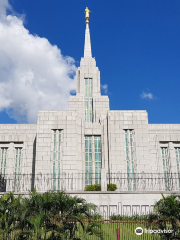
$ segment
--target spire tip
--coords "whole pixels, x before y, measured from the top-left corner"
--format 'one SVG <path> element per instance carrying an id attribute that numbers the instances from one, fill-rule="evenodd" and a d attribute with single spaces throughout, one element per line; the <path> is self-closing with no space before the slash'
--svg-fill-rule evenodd
<path id="1" fill-rule="evenodd" d="M 88 8 L 87 6 L 84 13 L 85 13 L 86 24 L 89 24 L 89 13 L 91 13 L 91 12 Z"/>

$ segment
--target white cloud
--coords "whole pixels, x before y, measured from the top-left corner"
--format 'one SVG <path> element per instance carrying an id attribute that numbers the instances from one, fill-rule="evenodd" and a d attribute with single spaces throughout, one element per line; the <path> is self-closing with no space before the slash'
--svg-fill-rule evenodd
<path id="1" fill-rule="evenodd" d="M 8 0 L 0 0 L 0 19 L 1 21 L 5 20 L 6 16 L 7 9 L 8 10 L 12 10 L 12 8 L 10 4 L 9 5 Z"/>
<path id="2" fill-rule="evenodd" d="M 76 69 L 73 58 L 63 56 L 57 46 L 52 46 L 46 38 L 42 38 L 30 34 L 28 30 L 24 27 L 22 19 L 19 17 L 10 15 L 6 16 L 6 10 L 11 8 L 7 0 L 0 0 L 0 111 L 6 110 L 8 114 L 19 122 L 25 121 L 25 119 L 30 123 L 36 123 L 38 110 L 56 110 L 67 109 L 68 99 L 70 95 L 70 92 L 75 90 L 75 79 L 70 78 L 75 75 Z"/>
<path id="3" fill-rule="evenodd" d="M 150 99 L 150 100 L 154 99 L 154 97 L 152 93 L 146 93 L 144 92 L 139 96 L 143 99 Z"/>
<path id="4" fill-rule="evenodd" d="M 104 91 L 106 95 L 108 92 L 108 85 L 106 84 L 102 85 L 101 86 L 101 87 Z"/>

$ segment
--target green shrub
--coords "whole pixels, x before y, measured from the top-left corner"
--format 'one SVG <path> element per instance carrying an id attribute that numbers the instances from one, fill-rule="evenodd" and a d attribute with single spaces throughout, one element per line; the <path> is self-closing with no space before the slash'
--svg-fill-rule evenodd
<path id="1" fill-rule="evenodd" d="M 85 187 L 85 191 L 101 191 L 101 184 L 91 184 L 93 185 L 88 185 Z M 117 189 L 117 185 L 115 184 L 109 183 L 111 184 L 107 184 L 107 191 L 115 191 Z"/>
<path id="2" fill-rule="evenodd" d="M 85 187 L 85 191 L 101 191 L 101 185 L 99 184 L 91 184 L 93 185 L 88 185 Z"/>
<path id="3" fill-rule="evenodd" d="M 95 186 L 93 185 L 88 185 L 85 187 L 85 191 L 95 191 Z"/>
<path id="4" fill-rule="evenodd" d="M 117 185 L 115 184 L 109 183 L 111 184 L 107 184 L 107 191 L 115 191 L 117 189 Z"/>
<path id="5" fill-rule="evenodd" d="M 101 191 L 101 184 L 95 184 L 95 191 Z"/>
<path id="6" fill-rule="evenodd" d="M 149 215 L 139 215 L 135 214 L 137 215 L 128 216 L 116 215 L 114 214 L 110 216 L 110 220 L 120 220 L 127 221 L 125 220 L 132 221 L 147 221 L 149 219 Z"/>
<path id="7" fill-rule="evenodd" d="M 120 215 L 116 215 L 114 214 L 110 216 L 110 220 L 124 220 L 124 217 Z"/>
<path id="8" fill-rule="evenodd" d="M 90 217 L 92 218 L 90 219 L 97 220 L 103 220 L 103 216 L 98 213 L 96 213 Z"/>

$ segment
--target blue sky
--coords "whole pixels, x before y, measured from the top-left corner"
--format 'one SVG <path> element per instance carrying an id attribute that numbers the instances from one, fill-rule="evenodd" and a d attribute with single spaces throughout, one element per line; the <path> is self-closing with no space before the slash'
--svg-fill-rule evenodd
<path id="1" fill-rule="evenodd" d="M 92 49 L 92 54 L 96 61 L 101 73 L 101 84 L 108 86 L 108 95 L 110 99 L 110 110 L 147 110 L 150 123 L 180 123 L 180 96 L 179 92 L 180 86 L 180 0 L 131 0 L 95 1 L 79 0 L 75 1 L 69 0 L 64 1 L 54 0 L 8 0 L 12 8 L 6 15 L 10 14 L 14 17 L 8 21 L 0 19 L 4 30 L 8 25 L 8 31 L 4 31 L 7 38 L 0 39 L 1 46 L 8 45 L 1 50 L 0 61 L 5 61 L 4 65 L 0 64 L 0 68 L 3 72 L 4 79 L 0 81 L 0 123 L 35 122 L 37 111 L 42 109 L 46 110 L 66 108 L 69 92 L 75 88 L 75 81 L 70 79 L 74 75 L 83 55 L 85 26 L 84 10 L 86 6 L 92 11 L 90 18 L 90 29 Z M 29 58 L 28 41 L 32 48 L 30 62 Z M 7 0 L 2 0 L 6 9 Z M 13 74 L 5 74 L 5 69 Z M 47 48 L 47 60 L 44 54 Z M 58 65 L 63 71 L 57 71 Z M 23 82 L 27 88 L 21 88 Z M 31 94 L 28 89 L 31 83 Z M 10 42 L 9 38 L 17 40 Z M 103 88 L 101 94 L 105 94 Z M 51 73 L 54 74 L 51 80 Z"/>

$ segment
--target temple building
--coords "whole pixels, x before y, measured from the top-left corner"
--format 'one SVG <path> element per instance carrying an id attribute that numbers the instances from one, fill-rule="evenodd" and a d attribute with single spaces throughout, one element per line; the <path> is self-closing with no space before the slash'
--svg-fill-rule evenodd
<path id="1" fill-rule="evenodd" d="M 69 98 L 69 106 L 67 111 L 38 111 L 37 124 L 0 124 L 0 174 L 6 181 L 6 187 L 5 191 L 26 192 L 36 186 L 38 191 L 57 190 L 64 190 L 71 192 L 75 195 L 79 191 L 80 196 L 85 196 L 87 200 L 96 202 L 101 209 L 107 206 L 107 212 L 130 211 L 147 211 L 142 209 L 143 206 L 148 206 L 149 211 L 155 200 L 161 197 L 159 192 L 177 192 L 180 188 L 180 124 L 148 124 L 148 116 L 146 111 L 132 110 L 110 110 L 108 96 L 101 95 L 100 71 L 96 65 L 95 57 L 92 57 L 89 23 L 89 11 L 86 7 L 86 21 L 84 55 L 81 59 L 80 66 L 77 70 L 76 95 Z M 86 185 L 101 184 L 101 190 L 104 195 L 95 196 L 94 192 L 90 193 L 83 193 Z M 106 193 L 108 183 L 115 183 L 117 186 L 117 191 L 110 193 Z M 141 198 L 140 203 L 135 204 L 133 201 Z M 114 206 L 110 210 L 109 206 Z"/>

